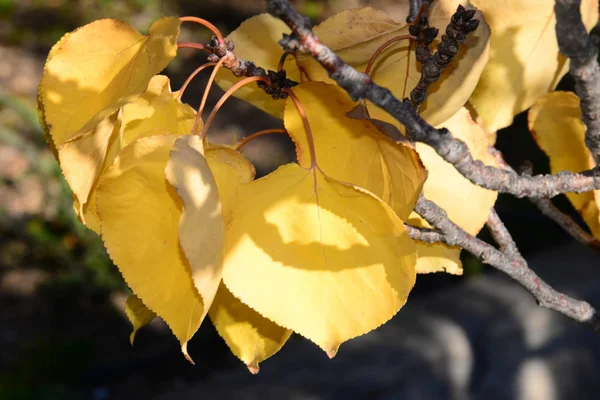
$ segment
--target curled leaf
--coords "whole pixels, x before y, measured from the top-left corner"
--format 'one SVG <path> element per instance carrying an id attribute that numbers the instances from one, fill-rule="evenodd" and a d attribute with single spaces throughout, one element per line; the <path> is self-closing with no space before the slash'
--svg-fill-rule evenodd
<path id="1" fill-rule="evenodd" d="M 202 298 L 204 309 L 203 319 L 208 312 L 221 281 L 222 263 L 222 249 L 224 238 L 224 226 L 222 214 L 222 209 L 216 182 L 205 158 L 202 140 L 199 136 L 193 135 L 181 137 L 175 141 L 165 170 L 167 180 L 176 190 L 183 203 L 183 210 L 179 224 L 179 242 L 191 267 L 192 278 L 197 289 Z"/>
<path id="2" fill-rule="evenodd" d="M 125 312 L 129 320 L 133 327 L 132 333 L 130 335 L 130 342 L 132 346 L 134 343 L 135 336 L 138 330 L 146 325 L 152 321 L 156 316 L 154 312 L 148 309 L 138 297 L 134 295 L 130 295 L 126 301 L 125 308 Z"/>
<path id="3" fill-rule="evenodd" d="M 568 60 L 559 52 L 555 29 L 556 21 L 554 10 L 555 0 L 531 0 L 471 0 L 472 4 L 482 11 L 491 28 L 491 49 L 489 61 L 470 100 L 482 121 L 483 125 L 488 132 L 494 132 L 512 124 L 514 116 L 530 107 L 538 97 L 553 90 L 568 70 Z M 598 0 L 582 0 L 581 5 L 581 13 L 586 27 L 590 29 L 598 22 Z"/>
<path id="4" fill-rule="evenodd" d="M 590 169 L 595 167 L 595 162 L 584 142 L 586 129 L 581 117 L 580 99 L 573 93 L 560 91 L 548 94 L 538 99 L 529 112 L 528 117 L 529 128 L 533 136 L 540 147 L 550 158 L 550 167 L 552 174 L 564 170 L 579 172 Z M 596 238 L 600 238 L 600 190 L 578 194 L 574 193 L 566 193 L 567 197 L 575 208 L 582 216 L 584 220 Z"/>
<path id="5" fill-rule="evenodd" d="M 246 200 L 235 202 L 233 221 L 227 230 L 225 248 L 224 282 L 235 296 L 265 317 L 312 340 L 332 357 L 342 342 L 368 332 L 389 320 L 404 304 L 415 281 L 415 247 L 405 230 L 402 222 L 389 206 L 368 192 L 355 186 L 341 183 L 326 176 L 317 169 L 306 170 L 295 164 L 287 164 L 265 177 L 240 187 L 238 197 Z"/>

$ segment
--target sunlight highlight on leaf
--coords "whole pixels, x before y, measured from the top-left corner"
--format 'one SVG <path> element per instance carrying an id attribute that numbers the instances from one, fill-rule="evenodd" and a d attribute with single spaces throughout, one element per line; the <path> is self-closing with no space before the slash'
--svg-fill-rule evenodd
<path id="1" fill-rule="evenodd" d="M 215 296 L 221 280 L 224 233 L 224 225 L 221 202 L 216 182 L 204 156 L 204 150 L 202 139 L 196 135 L 189 135 L 178 138 L 173 145 L 165 171 L 167 180 L 176 190 L 183 203 L 183 210 L 179 224 L 179 242 L 190 265 L 192 277 L 196 288 L 202 299 L 204 309 L 202 319 L 206 316 Z"/>

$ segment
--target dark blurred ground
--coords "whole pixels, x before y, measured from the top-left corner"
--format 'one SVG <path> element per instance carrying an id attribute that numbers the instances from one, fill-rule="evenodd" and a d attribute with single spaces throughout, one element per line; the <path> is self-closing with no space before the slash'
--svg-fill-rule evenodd
<path id="1" fill-rule="evenodd" d="M 263 1 L 225 0 L 192 0 L 168 1 L 134 0 L 107 1 L 93 0 L 0 0 L 0 399 L 143 399 L 192 387 L 240 366 L 207 322 L 189 346 L 198 364 L 192 368 L 180 355 L 178 343 L 163 324 L 157 321 L 138 335 L 135 348 L 128 345 L 130 327 L 122 312 L 127 289 L 117 271 L 108 258 L 98 237 L 79 224 L 72 210 L 71 195 L 58 166 L 44 141 L 37 119 L 35 104 L 36 91 L 45 57 L 49 49 L 64 33 L 95 19 L 110 17 L 124 20 L 143 30 L 160 15 L 195 15 L 213 21 L 226 35 L 248 17 L 264 11 Z M 565 240 L 566 236 L 525 201 L 501 197 L 497 206 L 526 256 L 548 249 Z M 257 111 L 247 104 L 231 99 L 220 112 L 210 134 L 215 141 L 228 142 L 262 129 L 282 126 L 280 122 Z M 499 134 L 498 143 L 510 163 L 516 167 L 526 159 L 533 160 L 539 173 L 547 170 L 547 160 L 535 147 L 527 133 L 524 117 L 520 115 L 514 127 Z M 279 136 L 257 140 L 246 146 L 245 151 L 262 175 L 292 158 L 292 144 Z M 421 276 L 412 297 L 423 298 L 463 283 L 483 270 L 479 261 L 465 255 L 466 277 L 461 278 L 439 275 Z M 294 1 L 295 5 L 316 21 L 343 7 L 360 5 L 360 1 Z M 187 75 L 202 61 L 202 57 L 193 51 L 183 52 L 168 69 L 174 89 L 179 87 Z M 205 30 L 186 25 L 181 37 L 204 43 L 209 37 Z M 194 106 L 198 105 L 205 78 L 201 78 L 187 91 L 185 100 Z M 391 15 L 402 15 L 402 7 L 392 0 L 370 2 L 388 8 Z M 222 92 L 215 86 L 209 99 L 213 105 Z M 569 211 L 567 201 L 560 204 Z M 298 346 L 295 338 L 289 346 Z"/>

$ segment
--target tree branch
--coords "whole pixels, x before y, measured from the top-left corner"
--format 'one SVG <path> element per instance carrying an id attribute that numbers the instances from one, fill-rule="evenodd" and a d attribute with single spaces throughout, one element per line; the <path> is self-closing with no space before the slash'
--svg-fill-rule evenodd
<path id="1" fill-rule="evenodd" d="M 367 99 L 385 110 L 406 127 L 412 140 L 425 143 L 434 148 L 442 158 L 453 165 L 459 172 L 473 183 L 482 187 L 502 193 L 508 193 L 518 197 L 553 197 L 561 193 L 570 192 L 578 193 L 600 189 L 600 168 L 595 168 L 581 173 L 563 172 L 553 175 L 545 175 L 529 176 L 488 166 L 477 160 L 474 160 L 465 143 L 453 137 L 446 128 L 436 129 L 425 122 L 411 105 L 400 101 L 387 89 L 377 85 L 368 76 L 357 71 L 345 63 L 333 52 L 319 41 L 312 31 L 309 20 L 295 12 L 287 0 L 269 0 L 268 12 L 283 20 L 292 30 L 292 35 L 285 35 L 280 44 L 287 50 L 300 50 L 311 55 L 328 71 L 329 75 L 338 85 L 346 90 L 353 99 Z"/>
<path id="2" fill-rule="evenodd" d="M 565 231 L 572 237 L 579 242 L 596 250 L 600 251 L 600 242 L 595 237 L 584 230 L 578 223 L 574 221 L 572 217 L 556 208 L 550 199 L 544 198 L 530 198 L 529 200 L 547 217 L 553 220 Z M 528 162 L 520 168 L 520 171 L 525 174 L 531 174 L 534 166 Z M 505 163 L 506 168 L 512 168 Z"/>
<path id="3" fill-rule="evenodd" d="M 556 0 L 555 6 L 556 20 L 556 33 L 561 53 L 570 58 L 570 73 L 575 81 L 575 90 L 581 101 L 582 118 L 587 128 L 585 142 L 598 165 L 600 161 L 600 67 L 597 60 L 598 54 L 598 38 L 588 34 L 583 22 L 580 10 L 581 0 Z"/>
<path id="4" fill-rule="evenodd" d="M 488 227 L 503 251 L 498 250 L 489 244 L 468 234 L 449 219 L 445 211 L 435 204 L 421 196 L 416 204 L 415 211 L 436 229 L 444 235 L 443 243 L 463 248 L 484 262 L 505 273 L 531 293 L 540 306 L 556 311 L 579 322 L 589 324 L 595 331 L 600 333 L 600 318 L 594 308 L 587 302 L 574 299 L 555 290 L 530 269 L 525 261 L 518 251 L 516 245 L 507 230 L 494 211 L 490 215 Z"/>
<path id="5" fill-rule="evenodd" d="M 440 232 L 433 229 L 427 228 L 418 227 L 407 224 L 404 225 L 406 229 L 412 239 L 428 243 L 443 243 L 447 244 L 445 236 Z"/>

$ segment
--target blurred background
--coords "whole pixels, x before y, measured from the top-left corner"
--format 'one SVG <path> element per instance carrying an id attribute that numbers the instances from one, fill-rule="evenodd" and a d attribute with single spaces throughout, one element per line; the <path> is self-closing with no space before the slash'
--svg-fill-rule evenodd
<path id="1" fill-rule="evenodd" d="M 71 194 L 58 165 L 46 145 L 37 117 L 36 92 L 46 54 L 63 34 L 98 18 L 119 18 L 145 31 L 152 21 L 163 15 L 195 15 L 212 21 L 226 35 L 248 17 L 265 11 L 263 0 L 44 0 L 0 0 L 0 399 L 79 399 L 306 398 L 345 399 L 349 398 L 416 399 L 493 398 L 560 399 L 597 398 L 600 337 L 556 315 L 539 309 L 527 294 L 468 255 L 464 255 L 465 275 L 459 278 L 440 274 L 420 276 L 408 307 L 386 327 L 342 346 L 340 353 L 332 362 L 307 341 L 294 336 L 281 353 L 264 363 L 260 375 L 252 377 L 226 347 L 209 323 L 205 323 L 189 346 L 197 366 L 191 366 L 180 354 L 178 342 L 158 319 L 138 334 L 135 347 L 129 345 L 130 326 L 122 310 L 129 290 L 107 256 L 100 239 L 77 221 L 72 209 Z M 497 207 L 526 257 L 542 276 L 571 293 L 597 301 L 599 289 L 598 256 L 572 242 L 554 223 L 544 218 L 527 201 L 501 196 Z M 282 123 L 232 98 L 221 111 L 212 128 L 213 141 L 229 142 L 262 129 L 280 127 Z M 527 134 L 525 115 L 518 116 L 513 127 L 498 133 L 498 145 L 511 165 L 518 166 L 526 159 L 533 161 L 537 172 L 548 172 L 548 162 Z M 294 158 L 292 143 L 278 135 L 258 139 L 245 146 L 245 154 L 255 163 L 261 175 Z M 363 1 L 322 1 L 296 0 L 293 4 L 316 23 L 341 8 L 361 5 Z M 204 59 L 195 51 L 182 51 L 167 71 L 175 90 Z M 406 1 L 382 0 L 368 3 L 384 8 L 399 21 L 406 12 Z M 195 80 L 183 99 L 196 108 L 207 76 Z M 203 43 L 210 38 L 206 30 L 185 24 L 181 37 Z M 214 86 L 210 100 L 213 105 L 223 92 Z M 566 200 L 556 201 L 567 212 L 574 213 Z M 573 83 L 565 77 L 560 88 L 570 90 Z M 565 367 L 578 377 L 568 380 Z"/>

